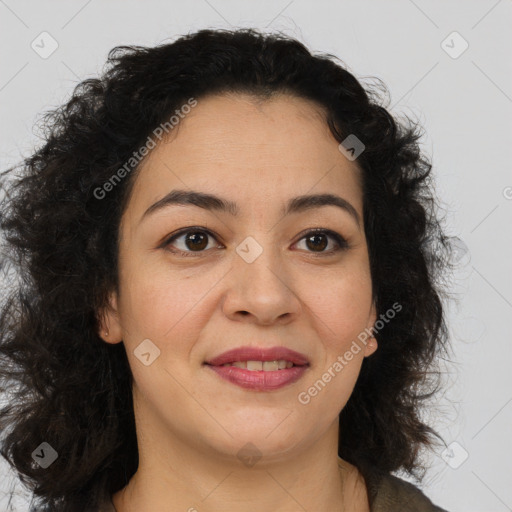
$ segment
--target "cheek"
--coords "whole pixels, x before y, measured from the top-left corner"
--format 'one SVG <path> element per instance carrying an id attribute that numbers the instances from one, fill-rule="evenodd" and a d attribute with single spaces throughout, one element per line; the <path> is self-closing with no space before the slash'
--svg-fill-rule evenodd
<path id="1" fill-rule="evenodd" d="M 357 380 L 364 355 L 364 346 L 359 335 L 367 328 L 372 304 L 371 281 L 369 273 L 363 265 L 358 265 L 349 269 L 348 266 L 328 278 L 315 279 L 315 292 L 310 295 L 310 302 L 316 331 L 322 341 L 323 352 L 316 370 L 308 383 L 310 387 L 305 393 L 316 403 L 315 407 L 326 407 L 331 410 L 338 411 L 344 407 L 351 394 Z"/>
<path id="2" fill-rule="evenodd" d="M 326 279 L 315 279 L 314 293 L 310 294 L 309 304 L 316 316 L 324 323 L 325 339 L 330 340 L 329 344 L 339 349 L 349 342 L 368 326 L 368 321 L 372 303 L 371 281 L 365 271 L 357 271 L 343 273 Z"/>
<path id="3" fill-rule="evenodd" d="M 147 337 L 161 338 L 171 331 L 177 328 L 181 319 L 186 320 L 186 316 L 198 301 L 201 295 L 180 281 L 166 279 L 163 275 L 156 279 L 148 276 L 139 275 L 126 287 L 122 296 L 122 309 L 123 323 L 129 325 L 131 330 Z"/>
<path id="4" fill-rule="evenodd" d="M 207 318 L 206 305 L 209 304 L 208 293 L 215 285 L 221 276 L 199 273 L 188 275 L 183 272 L 172 272 L 163 264 L 150 265 L 141 261 L 133 260 L 121 270 L 122 285 L 119 307 L 124 331 L 128 339 L 126 340 L 132 349 L 144 339 L 148 338 L 162 349 L 167 345 L 172 344 L 174 353 L 187 349 L 187 339 L 196 339 Z"/>

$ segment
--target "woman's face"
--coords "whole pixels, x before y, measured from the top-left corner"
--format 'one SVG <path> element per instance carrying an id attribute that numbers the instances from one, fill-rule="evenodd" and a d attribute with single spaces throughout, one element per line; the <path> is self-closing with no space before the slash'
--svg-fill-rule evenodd
<path id="1" fill-rule="evenodd" d="M 248 95 L 214 95 L 200 100 L 172 131 L 166 143 L 161 142 L 150 152 L 139 174 L 120 226 L 120 294 L 112 296 L 113 311 L 107 315 L 104 330 L 109 330 L 108 342 L 124 342 L 134 379 L 134 401 L 137 423 L 146 440 L 157 439 L 161 450 L 164 442 L 183 445 L 226 459 L 243 451 L 250 442 L 262 456 L 280 458 L 312 445 L 332 430 L 354 387 L 364 357 L 376 349 L 364 344 L 349 362 L 343 357 L 364 330 L 373 326 L 376 318 L 371 298 L 371 281 L 363 221 L 363 202 L 359 168 L 338 150 L 338 145 L 314 103 L 286 95 L 260 102 Z M 297 370 L 276 370 L 271 362 L 264 367 L 273 373 L 273 380 L 256 372 L 253 387 L 244 387 L 249 369 L 215 370 L 205 363 L 225 352 L 241 347 L 284 347 L 304 355 L 309 365 Z M 202 206 L 164 201 L 149 209 L 175 190 L 213 195 L 233 206 L 222 210 L 219 201 L 207 201 Z M 295 201 L 287 214 L 283 213 L 294 197 L 326 194 L 340 197 L 349 207 Z M 316 394 L 307 392 L 330 369 L 330 377 Z M 298 378 L 283 384 L 276 372 L 283 371 Z M 222 377 L 231 371 L 242 377 L 238 385 Z M 341 372 L 332 370 L 339 358 L 345 360 Z M 339 243 L 329 230 L 346 240 L 347 247 Z M 171 236 L 184 228 L 191 228 L 171 241 Z M 321 234 L 307 234 L 313 228 L 321 228 Z"/>

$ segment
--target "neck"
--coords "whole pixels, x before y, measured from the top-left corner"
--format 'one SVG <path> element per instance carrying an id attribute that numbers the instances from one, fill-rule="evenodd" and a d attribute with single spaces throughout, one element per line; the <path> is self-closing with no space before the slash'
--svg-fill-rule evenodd
<path id="1" fill-rule="evenodd" d="M 133 512 L 143 510 L 164 510 L 196 512 L 212 512 L 220 510 L 236 510 L 240 512 L 283 512 L 293 510 L 319 510 L 368 512 L 369 508 L 365 484 L 358 470 L 349 463 L 329 454 L 318 454 L 303 453 L 292 459 L 262 463 L 263 458 L 251 467 L 245 466 L 237 459 L 229 461 L 212 460 L 205 457 L 165 457 L 161 451 L 148 465 L 148 457 L 143 457 L 139 464 L 139 468 L 126 487 L 112 496 L 116 512 Z"/>

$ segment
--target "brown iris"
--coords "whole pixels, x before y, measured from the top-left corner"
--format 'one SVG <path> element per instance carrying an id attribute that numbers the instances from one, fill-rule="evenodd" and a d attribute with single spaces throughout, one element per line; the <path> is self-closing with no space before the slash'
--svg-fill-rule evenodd
<path id="1" fill-rule="evenodd" d="M 327 238 L 325 235 L 315 234 L 314 235 L 308 236 L 306 239 L 306 244 L 307 242 L 309 248 L 313 248 L 323 250 L 327 245 Z M 323 238 L 323 241 L 322 241 L 318 243 L 319 238 Z M 317 242 L 313 242 L 310 246 L 310 242 L 315 239 Z"/>
<path id="2" fill-rule="evenodd" d="M 208 242 L 208 235 L 204 233 L 200 232 L 190 232 L 185 239 L 185 243 L 189 249 L 194 250 L 202 250 L 207 246 Z"/>

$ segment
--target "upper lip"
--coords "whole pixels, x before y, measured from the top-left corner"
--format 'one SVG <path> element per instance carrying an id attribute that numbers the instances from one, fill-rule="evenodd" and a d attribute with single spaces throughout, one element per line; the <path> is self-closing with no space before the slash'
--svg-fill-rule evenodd
<path id="1" fill-rule="evenodd" d="M 243 346 L 225 352 L 211 359 L 206 361 L 206 365 L 219 366 L 228 363 L 240 361 L 265 361 L 284 360 L 289 361 L 299 366 L 310 365 L 306 356 L 302 354 L 282 346 L 268 348 Z"/>

